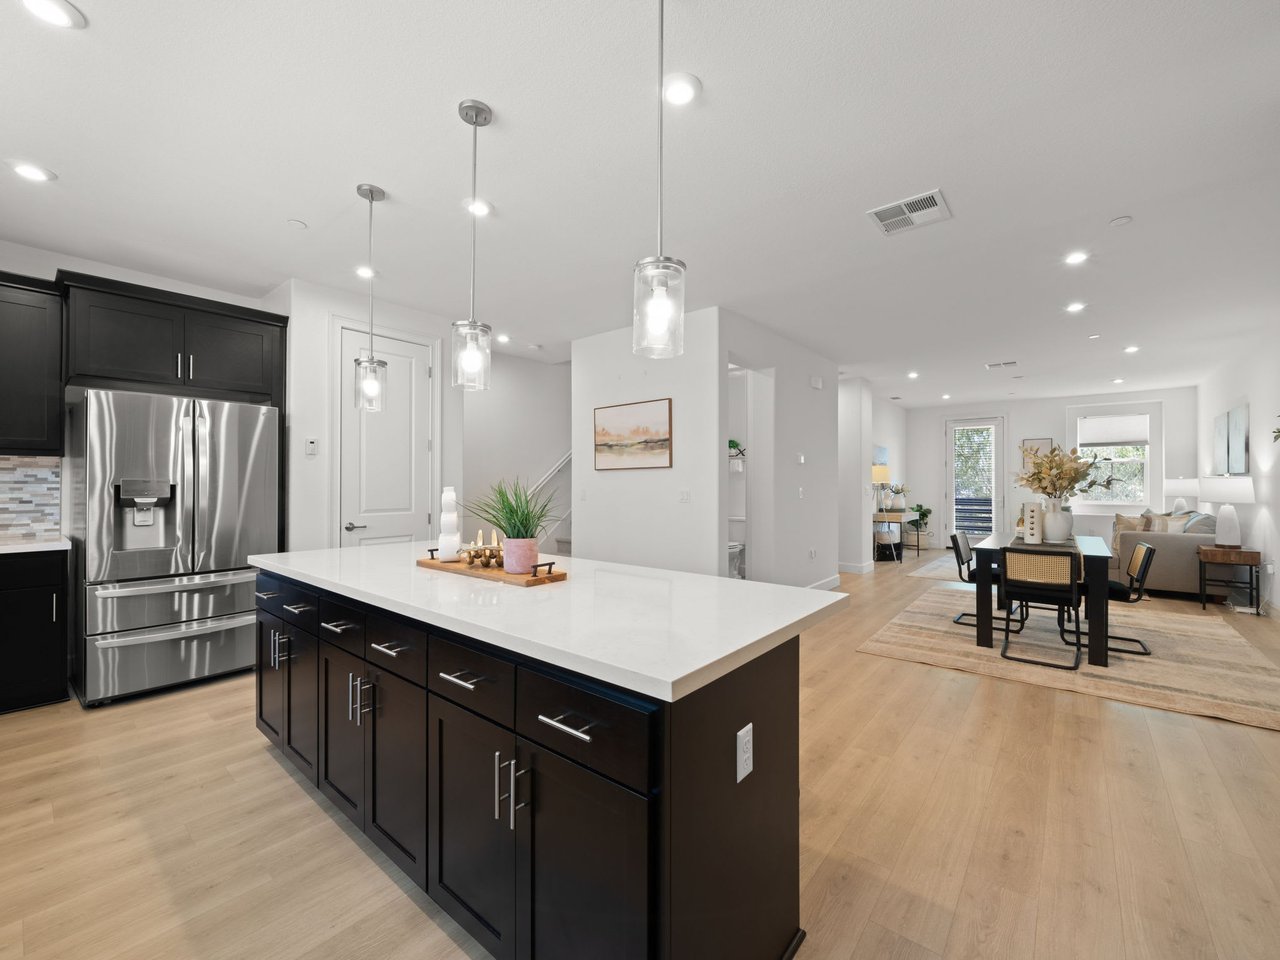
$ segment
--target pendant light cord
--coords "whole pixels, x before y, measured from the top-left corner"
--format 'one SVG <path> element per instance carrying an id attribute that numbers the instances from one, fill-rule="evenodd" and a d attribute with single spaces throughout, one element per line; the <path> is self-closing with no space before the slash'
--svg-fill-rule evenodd
<path id="1" fill-rule="evenodd" d="M 371 192 L 368 202 L 368 255 L 367 262 L 370 272 L 368 284 L 369 347 L 370 360 L 374 358 L 373 317 L 373 287 L 376 274 L 373 263 L 373 214 L 374 200 Z"/>
<path id="2" fill-rule="evenodd" d="M 658 235 L 658 254 L 660 258 L 663 254 L 663 161 L 664 81 L 664 12 L 665 0 L 659 0 L 658 23 L 659 31 L 658 50 L 659 100 L 657 174 L 657 213 Z"/>
<path id="3" fill-rule="evenodd" d="M 478 215 L 472 209 L 471 214 L 472 229 L 471 234 L 471 265 L 470 288 L 470 309 L 469 318 L 473 323 L 475 319 L 476 246 L 476 239 Z M 476 187 L 477 183 L 477 144 L 478 126 L 472 123 L 472 165 L 471 192 L 469 205 L 474 206 L 477 201 Z"/>

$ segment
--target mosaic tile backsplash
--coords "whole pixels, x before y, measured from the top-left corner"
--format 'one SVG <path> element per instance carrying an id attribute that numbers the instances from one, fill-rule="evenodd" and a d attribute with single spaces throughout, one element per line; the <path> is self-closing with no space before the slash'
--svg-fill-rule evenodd
<path id="1" fill-rule="evenodd" d="M 17 456 L 13 457 L 0 457 L 0 538 L 43 539 L 60 534 L 60 460 L 56 457 Z"/>

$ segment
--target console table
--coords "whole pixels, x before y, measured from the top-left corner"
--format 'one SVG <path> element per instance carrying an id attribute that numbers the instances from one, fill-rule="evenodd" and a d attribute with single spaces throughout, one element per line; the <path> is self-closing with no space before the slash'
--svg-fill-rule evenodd
<path id="1" fill-rule="evenodd" d="M 905 524 L 919 519 L 919 513 L 911 510 L 889 510 L 874 512 L 872 517 L 873 523 L 873 557 L 875 556 L 876 548 L 874 524 L 879 523 L 898 525 L 899 539 L 902 550 L 893 550 L 900 564 L 905 551 L 904 528 Z M 916 538 L 916 556 L 920 556 L 920 536 Z"/>

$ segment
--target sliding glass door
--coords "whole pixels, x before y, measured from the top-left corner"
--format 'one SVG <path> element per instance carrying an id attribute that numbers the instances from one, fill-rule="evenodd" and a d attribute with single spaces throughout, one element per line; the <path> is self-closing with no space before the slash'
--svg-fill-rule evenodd
<path id="1" fill-rule="evenodd" d="M 948 421 L 946 431 L 946 520 L 948 533 L 962 530 L 974 540 L 983 538 L 1002 526 L 1004 510 L 1004 426 L 1002 418 Z"/>

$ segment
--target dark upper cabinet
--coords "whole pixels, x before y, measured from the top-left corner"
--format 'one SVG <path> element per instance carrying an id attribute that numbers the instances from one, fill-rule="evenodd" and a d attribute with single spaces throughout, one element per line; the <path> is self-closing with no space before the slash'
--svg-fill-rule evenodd
<path id="1" fill-rule="evenodd" d="M 516 781 L 517 960 L 557 960 L 606 957 L 610 960 L 646 960 L 650 955 L 649 935 L 650 883 L 650 800 L 520 737 L 517 756 L 522 774 Z"/>
<path id="2" fill-rule="evenodd" d="M 281 329 L 260 322 L 210 314 L 187 312 L 185 318 L 186 383 L 190 386 L 262 394 L 272 393 L 274 371 Z"/>
<path id="3" fill-rule="evenodd" d="M 0 556 L 0 713 L 68 699 L 68 659 L 65 572 L 66 554 L 59 551 Z"/>
<path id="4" fill-rule="evenodd" d="M 365 706 L 368 699 L 365 695 L 364 661 L 323 641 L 320 645 L 318 686 L 320 731 L 318 766 L 318 785 L 321 791 L 361 829 L 365 827 L 365 767 L 364 738 Z"/>
<path id="5" fill-rule="evenodd" d="M 429 850 L 428 893 L 498 960 L 512 960 L 516 955 L 515 831 L 512 827 L 510 787 L 516 737 L 512 733 L 433 694 L 429 698 Z"/>
<path id="6" fill-rule="evenodd" d="M 423 889 L 427 884 L 427 695 L 425 690 L 387 671 L 369 665 L 366 672 L 368 682 L 364 689 L 369 701 L 369 712 L 365 714 L 366 806 L 366 834 Z"/>
<path id="7" fill-rule="evenodd" d="M 98 291 L 73 288 L 70 295 L 70 330 L 69 375 L 106 378 L 155 384 L 176 385 L 183 383 L 185 370 L 184 341 L 184 311 L 176 306 Z"/>
<path id="8" fill-rule="evenodd" d="M 5 285 L 0 279 L 0 454 L 21 454 L 48 455 L 60 453 L 62 397 L 61 364 L 62 330 L 61 302 L 56 293 Z"/>

